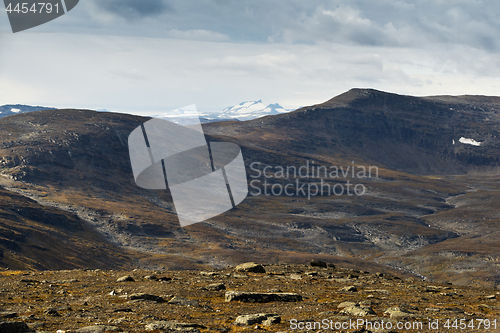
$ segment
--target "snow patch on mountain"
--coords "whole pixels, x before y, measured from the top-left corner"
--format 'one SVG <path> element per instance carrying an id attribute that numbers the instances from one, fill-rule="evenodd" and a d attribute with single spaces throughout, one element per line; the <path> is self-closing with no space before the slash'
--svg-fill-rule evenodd
<path id="1" fill-rule="evenodd" d="M 228 119 L 241 120 L 241 121 L 254 119 L 269 115 L 275 115 L 289 112 L 294 110 L 292 109 L 287 110 L 277 103 L 266 105 L 260 100 L 257 101 L 249 101 L 243 102 L 235 106 L 228 107 L 224 109 L 218 113 L 214 113 L 207 115 L 209 118 L 222 119 Z"/>

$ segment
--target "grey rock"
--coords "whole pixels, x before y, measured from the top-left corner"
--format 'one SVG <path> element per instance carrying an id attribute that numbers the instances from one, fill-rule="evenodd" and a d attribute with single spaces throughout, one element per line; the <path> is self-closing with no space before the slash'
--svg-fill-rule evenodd
<path id="1" fill-rule="evenodd" d="M 263 293 L 255 292 L 233 291 L 226 291 L 225 296 L 225 302 L 237 301 L 255 303 L 278 302 L 297 302 L 302 301 L 302 296 L 298 294 L 294 293 Z"/>
<path id="2" fill-rule="evenodd" d="M 162 303 L 166 301 L 161 297 L 154 295 L 143 293 L 133 293 L 135 294 L 131 294 L 129 297 L 130 300 L 143 300 L 154 301 L 158 303 Z"/>
<path id="3" fill-rule="evenodd" d="M 349 306 L 344 308 L 340 313 L 341 314 L 349 315 L 359 317 L 363 317 L 371 315 L 376 315 L 376 314 L 372 308 L 368 306 L 361 306 L 356 305 L 352 306 Z"/>
<path id="4" fill-rule="evenodd" d="M 131 276 L 124 276 L 119 278 L 115 281 L 118 282 L 133 282 L 135 281 L 133 277 Z"/>
<path id="5" fill-rule="evenodd" d="M 121 331 L 118 327 L 112 326 L 100 325 L 96 325 L 94 326 L 89 326 L 80 328 L 76 330 L 68 331 L 65 333 L 97 333 L 110 332 L 114 332 Z"/>
<path id="6" fill-rule="evenodd" d="M 146 330 L 170 330 L 176 332 L 180 332 L 199 333 L 198 328 L 202 329 L 206 328 L 203 326 L 198 324 L 188 323 L 183 323 L 168 321 L 158 321 L 149 324 L 145 326 Z"/>
<path id="7" fill-rule="evenodd" d="M 170 304 L 185 306 L 191 306 L 198 307 L 199 305 L 198 301 L 185 298 L 177 296 L 175 296 L 167 303 Z"/>
<path id="8" fill-rule="evenodd" d="M 213 283 L 215 284 L 211 284 L 205 287 L 206 290 L 215 291 L 225 290 L 226 288 L 226 286 L 222 283 Z"/>
<path id="9" fill-rule="evenodd" d="M 400 319 L 405 319 L 414 318 L 417 316 L 398 307 L 389 307 L 384 313 L 385 315 L 389 315 L 391 317 L 389 318 Z"/>
<path id="10" fill-rule="evenodd" d="M 281 322 L 281 317 L 275 314 L 270 314 L 261 313 L 257 314 L 243 315 L 237 317 L 234 323 L 236 325 L 245 325 L 262 324 L 266 326 L 271 326 L 272 324 Z"/>
<path id="11" fill-rule="evenodd" d="M 347 302 L 343 302 L 338 305 L 337 308 L 345 308 L 350 306 L 354 306 L 358 305 L 358 304 L 354 302 L 346 301 Z"/>
<path id="12" fill-rule="evenodd" d="M 262 273 L 266 273 L 265 269 L 262 265 L 251 262 L 247 262 L 249 263 L 244 263 L 237 266 L 236 266 L 235 270 L 239 272 L 245 272 Z"/>

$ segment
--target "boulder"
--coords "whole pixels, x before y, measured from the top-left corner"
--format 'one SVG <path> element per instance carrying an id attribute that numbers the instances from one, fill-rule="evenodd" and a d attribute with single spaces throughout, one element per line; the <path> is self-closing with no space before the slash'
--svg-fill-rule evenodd
<path id="1" fill-rule="evenodd" d="M 262 265 L 254 263 L 255 262 L 247 262 L 249 263 L 244 263 L 237 266 L 236 266 L 235 270 L 239 272 L 245 272 L 262 273 L 266 273 L 265 269 Z"/>
<path id="2" fill-rule="evenodd" d="M 133 282 L 135 281 L 133 277 L 126 275 L 128 276 L 123 276 L 117 279 L 116 282 Z"/>
<path id="3" fill-rule="evenodd" d="M 201 325 L 192 323 L 184 323 L 168 321 L 157 321 L 149 324 L 145 326 L 145 329 L 149 331 L 152 330 L 158 330 L 180 332 L 198 333 L 201 332 L 197 329 L 204 329 L 205 327 Z"/>
<path id="4" fill-rule="evenodd" d="M 266 326 L 270 326 L 275 323 L 280 323 L 282 318 L 275 314 L 270 314 L 260 313 L 258 314 L 242 315 L 237 317 L 234 323 L 236 325 L 245 325 L 262 324 Z"/>
<path id="5" fill-rule="evenodd" d="M 113 332 L 122 331 L 117 327 L 113 326 L 99 325 L 95 325 L 93 326 L 89 326 L 80 328 L 76 330 L 67 331 L 66 333 L 98 333 L 109 332 Z"/>
<path id="6" fill-rule="evenodd" d="M 185 298 L 177 296 L 175 296 L 167 303 L 169 304 L 185 306 L 189 306 L 198 307 L 199 305 L 198 301 Z"/>
<path id="7" fill-rule="evenodd" d="M 310 263 L 311 266 L 326 268 L 327 268 L 327 263 L 323 261 L 319 260 L 312 260 Z"/>
<path id="8" fill-rule="evenodd" d="M 351 306 L 345 307 L 341 312 L 340 310 L 340 314 L 342 314 L 359 317 L 363 317 L 371 315 L 376 315 L 376 314 L 373 309 L 369 306 L 363 306 L 353 305 L 355 306 Z"/>
<path id="9" fill-rule="evenodd" d="M 413 314 L 402 309 L 398 307 L 389 307 L 384 313 L 384 315 L 388 315 L 391 317 L 389 318 L 400 319 L 405 319 L 414 318 L 417 316 Z"/>
<path id="10" fill-rule="evenodd" d="M 237 301 L 255 303 L 280 302 L 297 302 L 302 301 L 302 297 L 298 294 L 294 293 L 263 293 L 255 292 L 233 291 L 226 291 L 225 296 L 225 302 Z"/>
<path id="11" fill-rule="evenodd" d="M 211 284 L 205 287 L 206 290 L 212 291 L 216 291 L 225 290 L 226 288 L 226 286 L 222 283 L 213 283 L 215 284 Z"/>
<path id="12" fill-rule="evenodd" d="M 161 297 L 154 295 L 143 293 L 133 293 L 135 294 L 131 294 L 129 297 L 130 300 L 143 300 L 154 301 L 158 303 L 162 303 L 166 301 Z"/>

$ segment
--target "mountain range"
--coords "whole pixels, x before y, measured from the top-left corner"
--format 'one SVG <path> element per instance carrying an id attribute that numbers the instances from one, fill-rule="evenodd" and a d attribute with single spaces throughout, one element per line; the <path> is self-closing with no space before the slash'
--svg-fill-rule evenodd
<path id="1" fill-rule="evenodd" d="M 0 106 L 0 118 L 21 113 L 31 112 L 45 110 L 55 109 L 56 108 L 38 106 L 34 106 L 15 104 L 16 105 L 9 104 L 8 105 L 4 105 Z"/>
<path id="2" fill-rule="evenodd" d="M 207 123 L 223 121 L 244 121 L 259 118 L 270 115 L 276 115 L 293 111 L 293 109 L 285 109 L 277 103 L 266 105 L 260 100 L 256 101 L 251 101 L 243 102 L 235 106 L 227 107 L 220 112 L 211 113 L 207 112 L 197 111 L 194 105 L 189 106 L 162 114 L 154 117 L 162 118 L 173 121 L 178 123 L 184 117 L 189 117 L 195 114 L 199 116 L 202 123 Z"/>
<path id="3" fill-rule="evenodd" d="M 0 216 L 0 266 L 15 268 L 57 269 L 91 267 L 138 267 L 179 269 L 221 267 L 247 261 L 258 261 L 267 263 L 300 262 L 317 259 L 369 271 L 385 269 L 400 270 L 426 279 L 481 286 L 500 286 L 500 256 L 497 206 L 500 198 L 500 145 L 498 141 L 500 120 L 500 98 L 485 96 L 446 96 L 412 97 L 368 89 L 352 89 L 323 103 L 248 121 L 207 123 L 202 125 L 208 140 L 238 143 L 242 150 L 251 194 L 236 208 L 209 220 L 183 228 L 179 226 L 170 192 L 140 189 L 135 185 L 128 156 L 127 135 L 150 118 L 115 113 L 80 110 L 50 110 L 20 114 L 0 119 L 0 167 L 3 204 Z M 323 183 L 338 188 L 363 184 L 364 195 L 335 194 L 308 195 L 299 191 L 300 187 Z M 305 170 L 305 174 L 283 176 L 282 170 Z M 289 185 L 292 195 L 272 193 Z M 358 170 L 373 170 L 373 175 L 363 177 Z M 329 170 L 328 176 L 320 172 L 319 166 Z"/>

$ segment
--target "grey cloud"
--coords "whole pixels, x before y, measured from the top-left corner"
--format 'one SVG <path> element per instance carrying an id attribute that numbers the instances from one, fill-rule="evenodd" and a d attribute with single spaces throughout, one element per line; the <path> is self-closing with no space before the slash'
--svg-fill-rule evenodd
<path id="1" fill-rule="evenodd" d="M 139 35 L 155 37 L 172 37 L 168 34 L 192 39 L 195 34 L 203 40 L 200 31 L 206 31 L 207 40 L 224 40 L 238 42 L 313 44 L 324 42 L 351 45 L 393 47 L 426 48 L 438 44 L 463 45 L 496 53 L 499 48 L 500 23 L 495 14 L 500 12 L 500 1 L 495 0 L 469 1 L 464 0 L 450 1 L 425 0 L 414 2 L 403 0 L 380 0 L 376 1 L 358 0 L 307 0 L 241 0 L 237 1 L 219 0 L 89 0 L 104 11 L 132 20 L 133 24 L 128 22 L 116 27 L 117 22 L 112 22 L 106 29 L 114 29 L 121 34 Z M 142 17 L 154 18 L 149 20 L 146 26 L 142 20 L 134 20 Z"/>
<path id="2" fill-rule="evenodd" d="M 171 8 L 165 1 L 161 0 L 139 0 L 141 1 L 133 0 L 96 0 L 95 4 L 106 11 L 123 17 L 127 19 L 134 19 L 140 17 L 158 16 L 166 11 L 171 10 Z"/>

